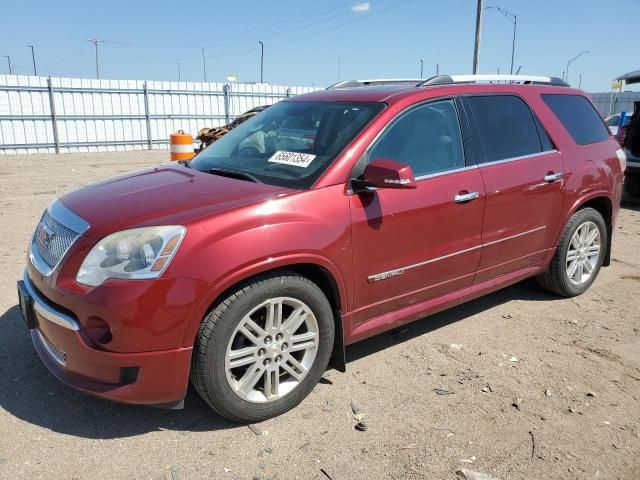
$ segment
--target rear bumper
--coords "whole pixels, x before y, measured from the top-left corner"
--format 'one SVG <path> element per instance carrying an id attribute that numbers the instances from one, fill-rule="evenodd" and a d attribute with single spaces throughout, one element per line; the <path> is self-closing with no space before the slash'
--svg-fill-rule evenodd
<path id="1" fill-rule="evenodd" d="M 67 385 L 84 392 L 118 402 L 138 404 L 156 404 L 161 405 L 178 403 L 184 398 L 187 388 L 192 348 L 181 348 L 135 353 L 120 353 L 107 351 L 94 344 L 84 332 L 72 313 L 56 307 L 35 288 L 27 273 L 17 287 L 23 292 L 27 292 L 32 314 L 29 325 L 32 341 L 41 360 L 54 376 Z"/>

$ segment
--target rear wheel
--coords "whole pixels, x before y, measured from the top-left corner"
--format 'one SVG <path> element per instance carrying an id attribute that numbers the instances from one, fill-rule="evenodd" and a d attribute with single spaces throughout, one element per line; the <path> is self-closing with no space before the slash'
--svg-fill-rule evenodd
<path id="1" fill-rule="evenodd" d="M 605 222 L 601 214 L 592 208 L 585 208 L 575 213 L 566 225 L 555 253 L 548 270 L 537 278 L 539 283 L 542 287 L 559 295 L 570 297 L 579 295 L 586 291 L 595 280 L 602 264 L 607 246 L 607 234 Z"/>
<path id="2" fill-rule="evenodd" d="M 203 399 L 219 413 L 230 420 L 242 422 L 259 421 L 282 414 L 297 405 L 310 393 L 327 367 L 334 340 L 334 326 L 331 306 L 319 287 L 306 278 L 287 272 L 256 277 L 226 297 L 205 317 L 198 334 L 192 362 L 192 382 Z"/>

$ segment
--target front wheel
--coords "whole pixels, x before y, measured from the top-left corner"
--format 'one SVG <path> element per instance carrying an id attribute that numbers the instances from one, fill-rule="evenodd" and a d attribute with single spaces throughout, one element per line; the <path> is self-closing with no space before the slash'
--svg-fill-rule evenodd
<path id="1" fill-rule="evenodd" d="M 282 272 L 256 278 L 241 286 L 220 302 L 205 318 L 198 333 L 192 363 L 192 383 L 203 399 L 221 415 L 233 421 L 246 422 L 259 421 L 282 414 L 297 405 L 310 393 L 327 367 L 334 341 L 334 324 L 331 306 L 320 288 L 308 279 L 289 272 Z"/>
<path id="2" fill-rule="evenodd" d="M 547 271 L 537 277 L 539 284 L 544 288 L 561 296 L 570 297 L 579 295 L 585 292 L 595 280 L 601 267 L 607 247 L 607 231 L 603 217 L 597 210 L 590 208 L 585 208 L 572 215 L 564 230 L 554 256 Z"/>

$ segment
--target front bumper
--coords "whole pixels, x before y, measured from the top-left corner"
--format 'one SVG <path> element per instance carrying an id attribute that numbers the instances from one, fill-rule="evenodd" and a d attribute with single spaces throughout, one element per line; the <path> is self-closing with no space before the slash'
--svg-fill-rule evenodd
<path id="1" fill-rule="evenodd" d="M 18 285 L 21 308 L 26 319 L 34 346 L 43 363 L 61 382 L 84 392 L 111 400 L 125 403 L 167 405 L 180 403 L 187 392 L 192 347 L 184 347 L 136 353 L 110 352 L 93 342 L 71 311 L 53 303 L 39 291 L 26 273 Z"/>

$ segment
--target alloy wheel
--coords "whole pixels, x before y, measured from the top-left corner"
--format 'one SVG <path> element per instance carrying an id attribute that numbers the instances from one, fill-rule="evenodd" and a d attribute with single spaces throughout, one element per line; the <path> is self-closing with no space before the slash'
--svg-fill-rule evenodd
<path id="1" fill-rule="evenodd" d="M 583 223 L 577 228 L 572 237 L 566 256 L 566 271 L 569 281 L 574 285 L 582 285 L 589 281 L 597 267 L 601 251 L 601 243 L 600 232 L 597 225 L 593 221 L 588 221 Z"/>
<path id="2" fill-rule="evenodd" d="M 225 362 L 226 377 L 230 387 L 239 397 L 249 402 L 262 403 L 278 400 L 295 389 L 306 376 L 313 365 L 317 354 L 319 339 L 319 330 L 316 318 L 310 308 L 302 301 L 288 297 L 280 297 L 267 300 L 254 308 L 242 318 L 231 337 L 226 351 Z"/>

